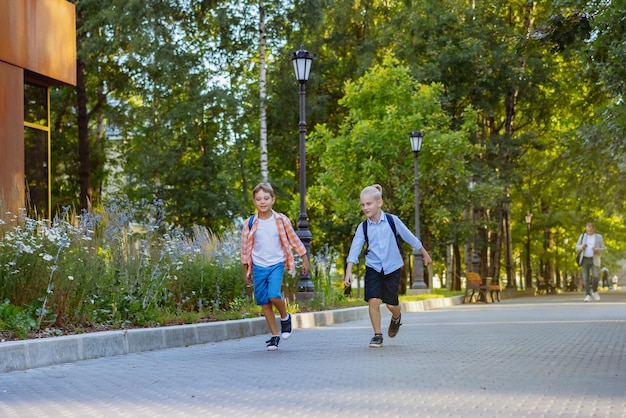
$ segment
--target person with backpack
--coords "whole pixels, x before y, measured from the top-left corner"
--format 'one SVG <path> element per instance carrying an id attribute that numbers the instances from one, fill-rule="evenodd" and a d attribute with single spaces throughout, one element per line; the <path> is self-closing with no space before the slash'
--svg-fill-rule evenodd
<path id="1" fill-rule="evenodd" d="M 365 260 L 366 267 L 364 289 L 365 299 L 368 303 L 370 320 L 374 331 L 374 337 L 370 340 L 369 347 L 378 348 L 383 347 L 383 336 L 381 330 L 381 318 L 380 307 L 381 303 L 385 303 L 392 316 L 387 335 L 391 338 L 396 336 L 401 325 L 401 309 L 399 303 L 399 289 L 401 269 L 404 264 L 401 248 L 400 238 L 414 249 L 421 252 L 425 265 L 429 265 L 433 261 L 420 241 L 397 216 L 383 212 L 382 186 L 376 184 L 363 188 L 360 197 L 361 208 L 367 218 L 357 227 L 348 256 L 344 281 L 344 286 L 350 286 L 353 280 L 352 268 L 358 261 L 362 248 L 366 243 Z"/>
<path id="2" fill-rule="evenodd" d="M 244 279 L 248 285 L 253 285 L 256 304 L 261 306 L 271 334 L 270 340 L 266 341 L 268 352 L 277 350 L 281 337 L 286 340 L 290 337 L 292 330 L 292 322 L 291 315 L 287 312 L 281 289 L 285 267 L 295 277 L 295 262 L 292 249 L 302 258 L 302 273 L 307 274 L 309 270 L 309 262 L 305 246 L 296 234 L 288 217 L 284 214 L 273 211 L 272 207 L 275 202 L 274 192 L 270 183 L 265 182 L 257 185 L 254 189 L 252 194 L 257 213 L 249 218 L 244 224 L 242 235 L 241 259 L 244 269 Z M 274 307 L 279 311 L 281 320 L 281 335 L 277 329 Z"/>
<path id="3" fill-rule="evenodd" d="M 601 254 L 606 249 L 602 235 L 595 232 L 595 225 L 590 222 L 586 224 L 586 232 L 580 235 L 575 248 L 576 252 L 580 251 L 582 259 L 580 263 L 582 270 L 583 281 L 586 295 L 583 301 L 586 302 L 590 301 L 592 296 L 596 300 L 601 300 L 598 291 L 599 269 L 601 265 Z"/>

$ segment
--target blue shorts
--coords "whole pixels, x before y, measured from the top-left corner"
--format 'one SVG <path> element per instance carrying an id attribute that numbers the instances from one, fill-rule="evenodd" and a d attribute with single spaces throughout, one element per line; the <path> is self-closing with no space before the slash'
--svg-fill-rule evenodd
<path id="1" fill-rule="evenodd" d="M 372 298 L 381 299 L 383 303 L 394 306 L 399 305 L 399 288 L 401 272 L 401 268 L 386 275 L 384 272 L 378 272 L 374 269 L 366 266 L 365 281 L 365 302 Z"/>
<path id="2" fill-rule="evenodd" d="M 253 277 L 254 292 L 256 304 L 260 306 L 269 303 L 271 298 L 282 299 L 282 294 L 281 290 L 284 271 L 284 263 L 282 262 L 268 267 L 264 267 L 253 265 L 252 273 Z"/>

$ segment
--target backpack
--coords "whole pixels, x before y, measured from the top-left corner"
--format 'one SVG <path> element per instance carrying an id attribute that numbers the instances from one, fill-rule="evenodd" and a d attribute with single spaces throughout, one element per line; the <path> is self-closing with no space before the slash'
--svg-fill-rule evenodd
<path id="1" fill-rule="evenodd" d="M 254 217 L 256 215 L 253 215 L 249 218 L 248 223 L 249 231 L 252 228 Z"/>
<path id="2" fill-rule="evenodd" d="M 389 224 L 396 239 L 397 246 L 400 253 L 402 256 L 402 244 L 401 237 L 398 235 L 393 217 L 390 214 L 386 213 L 385 214 L 386 219 Z M 369 244 L 367 230 L 367 219 L 362 222 L 362 226 L 366 245 L 369 247 Z M 367 255 L 368 251 L 367 247 L 363 254 Z"/>

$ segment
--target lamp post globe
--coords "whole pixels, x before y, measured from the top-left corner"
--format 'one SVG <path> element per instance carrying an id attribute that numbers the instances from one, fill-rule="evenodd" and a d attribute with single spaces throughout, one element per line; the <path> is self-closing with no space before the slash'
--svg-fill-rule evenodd
<path id="1" fill-rule="evenodd" d="M 306 248 L 308 258 L 311 260 L 310 253 L 310 244 L 312 240 L 312 236 L 309 226 L 306 204 L 306 193 L 307 189 L 306 180 L 306 130 L 307 132 L 305 105 L 305 85 L 309 78 L 313 56 L 301 46 L 300 50 L 294 53 L 291 57 L 296 78 L 299 84 L 299 181 L 300 203 L 300 211 L 296 233 Z M 313 298 L 314 286 L 311 280 L 310 271 L 306 274 L 301 274 L 298 283 L 298 294 L 297 296 L 299 300 L 307 300 Z"/>
<path id="2" fill-rule="evenodd" d="M 419 131 L 415 130 L 409 134 L 411 148 L 414 153 L 414 179 L 415 201 L 415 233 L 418 238 L 420 238 L 420 226 L 419 203 L 419 172 L 418 157 L 423 141 L 423 134 Z M 424 281 L 424 270 L 423 257 L 420 251 L 413 250 L 413 268 L 413 281 L 411 285 L 411 290 L 423 290 L 428 288 Z"/>
<path id="3" fill-rule="evenodd" d="M 301 49 L 293 53 L 291 57 L 294 70 L 296 78 L 299 83 L 305 83 L 308 81 L 310 74 L 312 62 L 314 57 L 308 51 L 304 50 L 301 45 Z"/>

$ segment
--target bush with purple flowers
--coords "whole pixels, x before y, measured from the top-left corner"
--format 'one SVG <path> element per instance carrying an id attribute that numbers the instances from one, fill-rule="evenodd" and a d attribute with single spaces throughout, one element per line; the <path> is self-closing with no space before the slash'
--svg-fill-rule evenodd
<path id="1" fill-rule="evenodd" d="M 54 220 L 35 220 L 25 215 L 5 213 L 0 218 L 0 330 L 13 332 L 15 337 L 23 338 L 30 332 L 97 327 L 153 326 L 165 323 L 168 318 L 193 313 L 199 318 L 222 313 L 237 306 L 239 316 L 244 306 L 253 304 L 246 295 L 240 258 L 239 230 L 234 227 L 219 237 L 202 227 L 195 227 L 190 233 L 166 223 L 163 205 L 158 201 L 133 204 L 126 199 L 117 199 L 106 203 L 102 209 L 78 214 L 65 207 Z"/>

